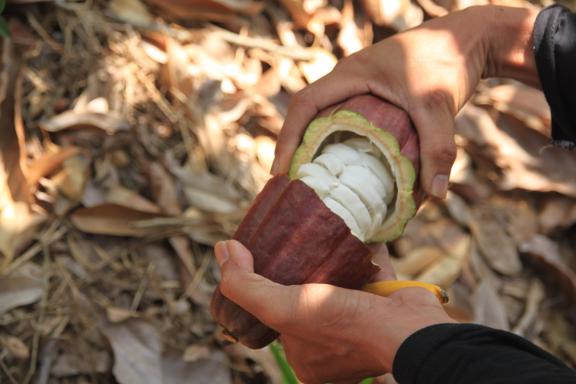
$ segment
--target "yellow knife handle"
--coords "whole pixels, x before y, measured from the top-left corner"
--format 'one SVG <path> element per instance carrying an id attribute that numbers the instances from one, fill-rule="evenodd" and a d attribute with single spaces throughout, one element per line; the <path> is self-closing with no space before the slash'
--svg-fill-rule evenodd
<path id="1" fill-rule="evenodd" d="M 364 285 L 362 290 L 368 292 L 381 296 L 388 296 L 400 289 L 418 287 L 423 288 L 434 294 L 443 305 L 449 301 L 449 297 L 446 291 L 442 288 L 436 285 L 417 281 L 399 280 L 386 280 Z"/>

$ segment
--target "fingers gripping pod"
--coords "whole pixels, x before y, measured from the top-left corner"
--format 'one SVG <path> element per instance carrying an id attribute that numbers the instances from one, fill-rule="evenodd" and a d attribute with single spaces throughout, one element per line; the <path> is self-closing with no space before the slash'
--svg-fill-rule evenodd
<path id="1" fill-rule="evenodd" d="M 416 281 L 392 280 L 387 280 L 364 285 L 362 289 L 363 291 L 375 294 L 381 296 L 387 297 L 402 289 L 409 288 L 421 288 L 425 289 L 437 297 L 441 304 L 445 304 L 449 301 L 449 297 L 446 291 L 442 288 L 433 284 Z"/>
<path id="2" fill-rule="evenodd" d="M 407 222 L 415 214 L 417 206 L 413 188 L 419 172 L 419 147 L 417 134 L 406 111 L 371 95 L 360 95 L 352 98 L 338 106 L 336 111 L 324 111 L 309 125 L 293 158 L 288 175 L 277 175 L 269 181 L 254 201 L 233 237 L 249 249 L 254 258 L 254 272 L 283 285 L 324 283 L 350 289 L 361 289 L 381 269 L 371 261 L 374 256 L 368 244 L 388 242 L 401 235 Z M 225 297 L 218 287 L 211 301 L 211 314 L 223 327 L 227 336 L 252 348 L 262 348 L 278 337 L 278 333 Z M 415 282 L 395 282 L 380 282 L 370 286 L 373 293 L 387 295 Z"/>

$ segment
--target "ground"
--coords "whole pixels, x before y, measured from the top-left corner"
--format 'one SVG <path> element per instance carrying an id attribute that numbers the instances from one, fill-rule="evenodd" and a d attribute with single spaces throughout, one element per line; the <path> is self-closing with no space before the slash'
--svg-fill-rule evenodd
<path id="1" fill-rule="evenodd" d="M 307 0 L 274 2 L 206 0 L 18 1 L 9 1 L 5 14 L 11 37 L 1 39 L 0 88 L 0 382 L 21 383 L 35 382 L 204 383 L 261 383 L 285 381 L 271 350 L 252 351 L 225 341 L 209 314 L 209 300 L 220 276 L 211 249 L 217 240 L 230 238 L 252 200 L 268 178 L 275 143 L 290 96 L 331 69 L 338 59 L 390 34 L 472 3 L 457 1 L 411 3 L 398 0 L 399 7 L 377 8 L 379 1 L 335 1 Z M 458 320 L 478 322 L 518 333 L 576 366 L 576 339 L 573 308 L 576 293 L 576 153 L 548 146 L 549 111 L 542 93 L 513 81 L 485 80 L 457 119 L 458 156 L 447 201 L 426 202 L 401 238 L 389 246 L 398 275 L 448 287 L 452 301 L 446 308 Z M 527 6 L 543 5 L 510 0 L 497 3 Z"/>

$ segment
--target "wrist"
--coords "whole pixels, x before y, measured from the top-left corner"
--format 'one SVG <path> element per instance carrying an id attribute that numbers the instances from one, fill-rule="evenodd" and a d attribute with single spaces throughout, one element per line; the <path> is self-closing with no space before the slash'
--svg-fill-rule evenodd
<path id="1" fill-rule="evenodd" d="M 540 87 L 539 79 L 533 51 L 533 30 L 538 11 L 531 9 L 496 6 L 484 7 L 489 25 L 488 52 L 486 66 L 483 77 L 501 77 L 514 79 L 535 87 Z"/>
<path id="2" fill-rule="evenodd" d="M 369 348 L 377 354 L 382 370 L 386 372 L 392 372 L 394 360 L 398 351 L 405 340 L 418 331 L 433 325 L 449 323 L 457 323 L 445 311 L 434 295 L 420 288 L 406 288 L 390 296 L 393 300 L 386 306 L 374 306 L 375 311 L 371 317 L 372 325 L 366 328 L 375 332 L 367 332 Z"/>

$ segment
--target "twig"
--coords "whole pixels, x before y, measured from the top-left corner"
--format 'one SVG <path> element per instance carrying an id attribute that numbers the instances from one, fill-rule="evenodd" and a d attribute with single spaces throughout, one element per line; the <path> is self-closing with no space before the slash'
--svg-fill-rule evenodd
<path id="1" fill-rule="evenodd" d="M 9 371 L 5 364 L 4 363 L 3 358 L 0 358 L 0 367 L 5 374 L 8 378 L 10 380 L 11 384 L 18 384 L 18 383 Z"/>
<path id="2" fill-rule="evenodd" d="M 213 258 L 207 254 L 203 259 L 200 267 L 195 275 L 193 279 L 188 286 L 185 291 L 184 296 L 191 296 L 191 292 L 196 289 L 203 279 L 206 272 Z"/>
<path id="3" fill-rule="evenodd" d="M 141 281 L 135 294 L 132 302 L 130 308 L 131 311 L 136 311 L 141 301 L 145 291 L 148 285 L 149 277 L 148 277 L 151 272 L 153 268 L 153 264 L 149 264 L 145 272 L 145 274 Z"/>
<path id="4" fill-rule="evenodd" d="M 150 79 L 148 79 L 136 66 L 133 70 L 139 80 L 149 93 L 151 98 L 156 102 L 159 108 L 170 121 L 170 122 L 174 124 L 178 121 L 178 117 L 172 110 L 169 104 Z"/>
<path id="5" fill-rule="evenodd" d="M 239 35 L 226 30 L 217 29 L 214 33 L 217 36 L 230 43 L 241 46 L 251 48 L 259 48 L 270 52 L 276 54 L 297 60 L 310 61 L 316 57 L 316 52 L 310 49 L 294 47 L 287 47 L 279 45 L 270 40 L 259 38 Z"/>
<path id="6" fill-rule="evenodd" d="M 544 298 L 544 292 L 543 288 L 541 284 L 538 280 L 534 279 L 530 285 L 528 292 L 528 297 L 527 297 L 525 310 L 521 318 L 516 325 L 512 330 L 512 332 L 521 335 L 525 335 L 528 329 L 533 322 L 536 317 L 538 313 L 540 303 Z"/>
<path id="7" fill-rule="evenodd" d="M 64 49 L 61 44 L 60 44 L 54 40 L 37 20 L 32 13 L 28 12 L 26 14 L 27 20 L 36 33 L 40 36 L 49 47 L 57 53 L 64 54 Z"/>
<path id="8" fill-rule="evenodd" d="M 40 367 L 39 372 L 35 381 L 35 384 L 44 384 L 48 383 L 51 369 L 54 358 L 54 352 L 56 344 L 56 340 L 53 338 L 51 338 L 42 349 L 42 359 Z"/>
<path id="9" fill-rule="evenodd" d="M 42 249 L 44 258 L 43 269 L 43 293 L 39 308 L 38 319 L 34 331 L 29 369 L 25 378 L 22 384 L 28 384 L 34 375 L 36 371 L 38 355 L 38 351 L 40 340 L 40 326 L 44 319 L 48 299 L 49 283 L 49 276 L 48 272 L 50 262 L 49 249 L 46 244 L 42 244 Z"/>
<path id="10" fill-rule="evenodd" d="M 49 228 L 38 242 L 31 247 L 21 256 L 13 262 L 6 267 L 5 274 L 9 274 L 17 269 L 22 265 L 29 261 L 33 258 L 41 251 L 42 251 L 43 247 L 51 245 L 54 242 L 60 239 L 64 236 L 69 229 L 65 227 L 61 227 L 56 230 Z M 60 223 L 54 223 L 53 227 L 57 226 Z"/>
<path id="11" fill-rule="evenodd" d="M 432 0 L 417 0 L 418 4 L 423 8 L 426 13 L 433 17 L 440 17 L 445 15 L 449 13 L 447 9 L 437 4 Z"/>

